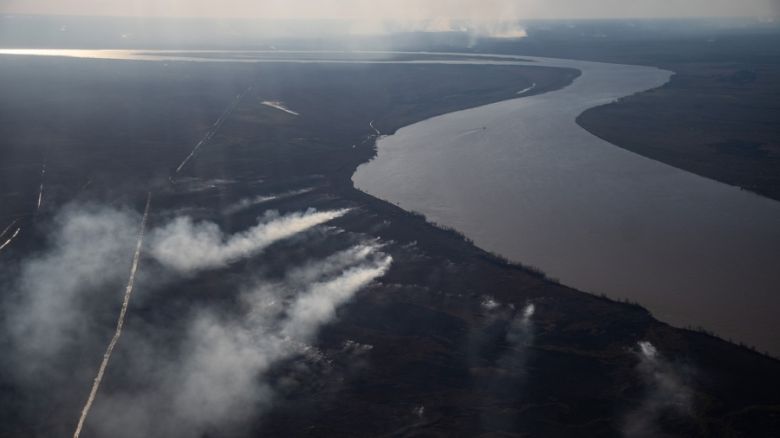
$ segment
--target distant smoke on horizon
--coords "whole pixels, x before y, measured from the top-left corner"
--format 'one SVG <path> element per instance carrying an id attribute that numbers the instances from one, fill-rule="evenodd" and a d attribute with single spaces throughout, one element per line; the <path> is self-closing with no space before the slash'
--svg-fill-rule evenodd
<path id="1" fill-rule="evenodd" d="M 260 2 L 248 0 L 225 0 L 218 2 L 203 0 L 136 0 L 132 2 L 106 2 L 102 0 L 77 0 L 66 2 L 55 0 L 8 0 L 0 8 L 0 13 L 17 13 L 149 17 L 191 17 L 289 19 L 385 20 L 389 21 L 422 22 L 434 20 L 457 20 L 473 22 L 502 22 L 529 19 L 613 18 L 618 17 L 642 18 L 673 17 L 757 16 L 778 15 L 778 3 L 772 0 L 636 0 L 629 2 L 622 0 L 596 0 L 585 2 L 578 0 L 413 0 L 275 0 Z"/>
<path id="2" fill-rule="evenodd" d="M 458 2 L 447 0 L 295 0 L 256 2 L 248 0 L 227 0 L 220 2 L 170 0 L 166 1 L 140 0 L 129 2 L 107 2 L 100 0 L 78 0 L 67 2 L 48 0 L 11 0 L 0 4 L 0 40 L 8 48 L 42 47 L 63 48 L 136 48 L 281 47 L 292 38 L 294 45 L 312 39 L 327 39 L 328 44 L 341 48 L 392 49 L 404 41 L 385 41 L 390 36 L 411 33 L 449 33 L 436 36 L 466 46 L 474 46 L 483 38 L 516 39 L 550 30 L 550 20 L 603 19 L 630 19 L 635 25 L 637 20 L 655 19 L 706 18 L 697 24 L 684 23 L 680 28 L 690 32 L 690 28 L 711 32 L 725 27 L 772 26 L 780 17 L 780 2 L 773 0 L 639 0 L 630 2 L 615 0 L 598 0 L 591 2 L 575 0 L 467 0 Z"/>

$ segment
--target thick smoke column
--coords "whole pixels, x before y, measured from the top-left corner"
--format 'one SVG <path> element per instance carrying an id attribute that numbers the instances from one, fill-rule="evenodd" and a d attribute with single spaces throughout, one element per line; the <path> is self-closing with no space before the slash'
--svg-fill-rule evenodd
<path id="1" fill-rule="evenodd" d="M 151 254 L 165 266 L 183 273 L 191 272 L 202 269 L 221 267 L 241 258 L 256 254 L 271 244 L 347 214 L 347 209 L 320 212 L 310 210 L 303 213 L 295 213 L 280 217 L 274 214 L 267 214 L 259 224 L 245 231 L 229 237 L 225 236 L 216 224 L 207 222 L 195 223 L 188 217 L 177 218 L 166 226 L 153 232 L 151 238 Z"/>
<path id="2" fill-rule="evenodd" d="M 640 350 L 636 353 L 639 359 L 637 370 L 646 389 L 646 394 L 640 405 L 626 416 L 623 427 L 624 436 L 633 438 L 646 437 L 654 437 L 662 435 L 657 422 L 663 413 L 673 413 L 677 415 L 690 415 L 692 407 L 692 391 L 685 383 L 683 378 L 686 371 L 666 360 L 650 342 L 642 341 L 637 344 Z"/>

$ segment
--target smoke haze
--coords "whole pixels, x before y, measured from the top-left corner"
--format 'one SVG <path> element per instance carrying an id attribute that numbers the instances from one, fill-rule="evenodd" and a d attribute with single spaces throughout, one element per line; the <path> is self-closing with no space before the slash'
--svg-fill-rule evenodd
<path id="1" fill-rule="evenodd" d="M 66 24 L 53 17 L 55 28 L 65 41 L 95 38 L 115 27 L 105 17 L 135 17 L 143 19 L 120 25 L 122 38 L 113 44 L 127 45 L 172 44 L 184 36 L 195 41 L 208 41 L 216 36 L 230 43 L 253 41 L 264 38 L 341 37 L 352 35 L 380 35 L 409 32 L 457 32 L 467 34 L 472 40 L 483 37 L 516 39 L 527 36 L 524 21 L 536 19 L 671 18 L 718 17 L 725 18 L 742 17 L 773 20 L 780 16 L 780 8 L 775 0 L 639 0 L 635 1 L 603 0 L 584 2 L 576 0 L 375 0 L 309 0 L 269 1 L 231 0 L 220 2 L 171 0 L 163 2 L 144 0 L 129 2 L 107 2 L 99 0 L 83 0 L 68 2 L 49 0 L 11 0 L 0 5 L 0 14 L 29 14 L 103 17 Z M 13 21 L 11 15 L 6 15 L 0 34 L 9 34 L 11 40 L 35 41 L 42 36 L 22 20 Z M 199 20 L 188 23 L 178 20 L 190 18 Z M 160 17 L 171 19 L 163 24 Z"/>
<path id="2" fill-rule="evenodd" d="M 252 418 L 271 405 L 274 395 L 274 384 L 263 376 L 270 368 L 284 360 L 299 356 L 306 362 L 319 360 L 321 354 L 313 353 L 311 343 L 315 338 L 320 327 L 334 319 L 336 309 L 346 303 L 362 288 L 386 272 L 393 259 L 378 252 L 374 243 L 366 243 L 324 259 L 290 271 L 282 281 L 272 282 L 263 280 L 249 286 L 243 294 L 241 311 L 237 314 L 221 314 L 209 309 L 202 309 L 194 313 L 187 325 L 184 341 L 175 349 L 176 355 L 167 355 L 164 348 L 150 344 L 141 333 L 137 333 L 132 344 L 126 350 L 127 357 L 155 357 L 153 366 L 140 360 L 132 374 L 148 379 L 142 391 L 116 393 L 104 396 L 93 411 L 92 428 L 100 435 L 122 436 L 122 431 L 130 436 L 167 437 L 189 437 L 211 432 L 222 434 Z M 142 433 L 136 428 L 140 425 L 148 427 Z"/>
<path id="3" fill-rule="evenodd" d="M 201 0 L 138 0 L 131 2 L 107 2 L 99 0 L 81 0 L 66 2 L 51 0 L 11 0 L 0 6 L 1 13 L 65 14 L 156 17 L 226 17 L 289 19 L 347 19 L 413 21 L 448 19 L 487 21 L 508 21 L 522 19 L 553 18 L 676 17 L 711 16 L 757 16 L 777 14 L 777 4 L 772 0 L 638 0 L 628 2 L 623 0 L 597 0 L 585 2 L 578 0 L 467 0 L 463 1 L 439 0 L 279 0 L 258 2 L 247 0 L 228 0 L 220 2 Z"/>
<path id="4" fill-rule="evenodd" d="M 367 240 L 339 252 L 292 266 L 280 280 L 242 278 L 237 309 L 229 310 L 192 300 L 176 329 L 164 327 L 129 310 L 133 323 L 127 324 L 106 376 L 111 385 L 100 389 L 84 428 L 85 434 L 101 436 L 189 437 L 241 426 L 271 404 L 275 392 L 273 383 L 263 376 L 273 365 L 300 356 L 305 364 L 322 358 L 312 345 L 321 327 L 336 318 L 337 309 L 349 301 L 358 291 L 385 273 L 393 260 L 382 252 L 378 240 Z M 84 365 L 75 351 L 99 354 L 122 299 L 122 290 L 130 269 L 141 217 L 136 212 L 102 206 L 73 204 L 63 209 L 49 225 L 48 245 L 43 251 L 22 261 L 9 285 L 13 293 L 5 302 L 3 342 L 10 346 L 5 359 L 25 390 L 47 395 L 52 385 L 70 389 L 56 394 L 62 407 L 74 402 L 67 397 L 86 392 L 93 364 Z M 276 212 L 265 215 L 255 227 L 233 235 L 225 235 L 216 224 L 181 217 L 151 230 L 146 255 L 160 263 L 142 265 L 138 273 L 154 272 L 143 277 L 141 288 L 159 293 L 169 290 L 178 274 L 218 268 L 240 258 L 252 256 L 274 243 L 346 214 L 348 209 L 318 212 L 311 210 L 279 216 Z M 75 411 L 49 413 L 56 428 L 67 426 L 69 412 L 76 421 Z M 355 355 L 354 348 L 344 348 L 339 354 Z M 116 372 L 123 377 L 112 381 L 111 374 Z M 145 298 L 141 295 L 136 305 L 143 306 Z"/>
<path id="5" fill-rule="evenodd" d="M 15 359 L 21 362 L 17 368 L 21 372 L 34 374 L 42 367 L 56 366 L 50 362 L 74 342 L 88 339 L 92 326 L 87 314 L 102 303 L 119 303 L 121 299 L 121 285 L 128 275 L 139 216 L 133 212 L 90 205 L 72 205 L 63 209 L 51 225 L 51 243 L 41 255 L 25 260 L 11 289 L 14 293 L 6 307 L 7 333 L 11 336 Z"/>

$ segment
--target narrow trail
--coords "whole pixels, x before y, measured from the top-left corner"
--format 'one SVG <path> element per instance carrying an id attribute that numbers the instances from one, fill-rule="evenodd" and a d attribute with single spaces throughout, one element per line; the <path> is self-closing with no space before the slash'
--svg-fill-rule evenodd
<path id="1" fill-rule="evenodd" d="M 178 174 L 197 153 L 202 146 L 210 141 L 242 100 L 247 93 L 251 91 L 253 87 L 251 85 L 242 93 L 236 96 L 230 104 L 226 108 L 199 142 L 195 146 L 188 156 L 183 160 L 177 168 L 175 173 Z"/>
<path id="2" fill-rule="evenodd" d="M 5 248 L 17 237 L 21 230 L 21 227 L 17 227 L 13 234 L 12 234 L 10 238 L 0 245 L 0 251 L 1 251 Z"/>
<path id="3" fill-rule="evenodd" d="M 0 234 L 0 239 L 4 237 L 8 231 L 12 229 L 12 228 L 18 221 L 18 219 L 14 219 L 11 223 L 4 228 Z"/>
<path id="4" fill-rule="evenodd" d="M 286 107 L 280 102 L 272 101 L 263 101 L 262 104 L 263 105 L 276 109 L 295 116 L 300 116 L 300 113 L 293 111 Z"/>
<path id="5" fill-rule="evenodd" d="M 88 398 L 83 408 L 75 431 L 73 437 L 78 438 L 80 435 L 84 424 L 99 388 L 112 353 L 120 337 L 125 320 L 130 298 L 133 290 L 135 278 L 138 268 L 146 225 L 150 208 L 152 195 L 149 192 L 147 199 L 131 267 L 129 279 L 125 291 L 124 298 L 120 313 L 117 320 L 116 330 L 105 352 L 97 374 L 95 378 Z"/>
<path id="6" fill-rule="evenodd" d="M 37 199 L 36 208 L 36 213 L 40 208 L 43 200 L 43 196 L 44 186 L 42 182 L 39 187 L 39 191 Z"/>
<path id="7" fill-rule="evenodd" d="M 44 194 L 44 181 L 46 170 L 46 162 L 44 161 L 41 169 L 39 190 L 37 196 L 35 210 L 28 216 L 31 216 L 33 221 L 36 219 L 37 214 L 42 206 Z M 1 251 L 10 245 L 16 237 L 20 234 L 22 227 L 18 226 L 6 241 L 0 244 L 0 251 Z M 15 219 L 0 232 L 0 240 L 12 229 L 19 219 Z"/>
<path id="8" fill-rule="evenodd" d="M 41 179 L 37 201 L 36 208 L 36 212 L 41 209 L 40 208 L 42 204 L 43 200 L 44 186 L 44 179 L 46 170 L 46 166 L 45 162 L 42 166 L 41 175 Z"/>
<path id="9" fill-rule="evenodd" d="M 83 192 L 86 188 L 90 186 L 93 180 L 92 178 L 89 178 L 86 183 L 79 188 L 78 192 Z"/>

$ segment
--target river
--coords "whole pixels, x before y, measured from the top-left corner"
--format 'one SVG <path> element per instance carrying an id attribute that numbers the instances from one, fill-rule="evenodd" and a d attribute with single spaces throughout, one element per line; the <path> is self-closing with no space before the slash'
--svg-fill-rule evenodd
<path id="1" fill-rule="evenodd" d="M 655 68 L 527 57 L 538 65 L 576 68 L 583 73 L 572 85 L 560 90 L 453 113 L 416 123 L 378 141 L 378 157 L 358 168 L 352 179 L 360 190 L 426 216 L 430 221 L 458 230 L 486 250 L 539 269 L 570 287 L 639 302 L 662 320 L 678 326 L 703 327 L 719 335 L 780 354 L 780 203 L 647 159 L 599 139 L 575 124 L 576 117 L 586 109 L 665 84 L 671 73 Z"/>

